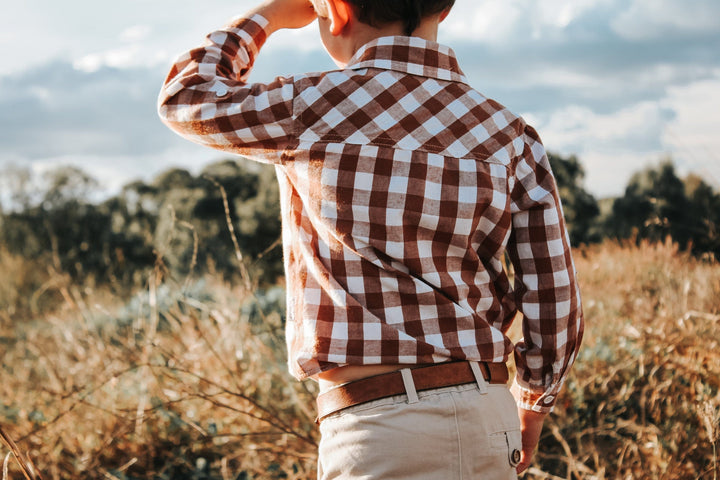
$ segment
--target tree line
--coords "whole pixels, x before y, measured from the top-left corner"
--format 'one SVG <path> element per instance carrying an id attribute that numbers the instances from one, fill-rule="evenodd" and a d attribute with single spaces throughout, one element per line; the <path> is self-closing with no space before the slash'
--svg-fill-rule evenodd
<path id="1" fill-rule="evenodd" d="M 84 171 L 74 167 L 62 166 L 35 177 L 28 168 L 8 167 L 1 172 L 0 219 L 0 251 L 51 266 L 76 279 L 98 283 L 109 282 L 132 289 L 142 283 L 151 269 L 179 276 L 208 271 L 230 278 L 239 273 L 236 254 L 238 247 L 253 278 L 261 285 L 275 284 L 282 275 L 278 189 L 273 167 L 229 160 L 208 165 L 198 176 L 178 167 L 161 173 L 150 182 L 136 181 L 125 185 L 120 193 L 112 197 L 98 200 L 99 183 Z M 662 241 L 668 237 L 695 254 L 720 257 L 720 195 L 698 176 L 678 177 L 671 160 L 638 172 L 630 179 L 623 196 L 599 201 L 585 189 L 583 168 L 577 157 L 550 154 L 550 161 L 557 180 L 573 245 L 598 242 L 608 238 Z M 233 224 L 235 243 L 227 222 L 228 216 Z"/>
<path id="2" fill-rule="evenodd" d="M 571 241 L 574 246 L 600 242 L 607 238 L 664 241 L 669 238 L 680 246 L 696 255 L 720 259 L 720 195 L 699 176 L 692 174 L 684 178 L 678 176 L 671 160 L 667 159 L 652 167 L 648 167 L 632 175 L 621 197 L 604 199 L 599 201 L 586 191 L 583 185 L 584 171 L 576 156 L 565 157 L 549 154 L 550 162 L 557 181 L 567 220 Z"/>

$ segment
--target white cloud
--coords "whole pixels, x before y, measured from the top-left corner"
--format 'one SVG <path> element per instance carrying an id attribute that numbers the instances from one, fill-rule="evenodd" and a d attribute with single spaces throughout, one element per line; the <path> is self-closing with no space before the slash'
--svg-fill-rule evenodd
<path id="1" fill-rule="evenodd" d="M 675 117 L 665 127 L 662 133 L 662 139 L 683 172 L 695 171 L 701 174 L 706 180 L 720 190 L 720 133 L 720 78 L 720 69 L 714 78 L 692 83 L 686 86 L 669 88 L 667 97 L 660 103 L 675 112 Z"/>
<path id="2" fill-rule="evenodd" d="M 589 151 L 579 157 L 585 170 L 585 188 L 598 198 L 604 198 L 622 196 L 632 175 L 637 172 L 657 164 L 665 157 L 665 151 L 651 151 L 630 153 L 621 149 L 610 152 L 606 151 Z"/>
<path id="3" fill-rule="evenodd" d="M 616 1 L 616 0 L 527 0 L 522 11 L 528 16 L 532 30 L 532 36 L 534 40 L 546 39 L 567 40 L 572 38 L 567 29 L 581 20 L 592 11 Z M 597 17 L 594 22 L 602 22 L 601 17 Z"/>
<path id="4" fill-rule="evenodd" d="M 533 72 L 533 74 L 526 79 L 522 79 L 527 87 L 555 87 L 578 88 L 591 90 L 592 89 L 597 92 L 608 88 L 606 79 L 601 79 L 586 73 L 556 66 L 549 66 L 549 68 Z"/>
<path id="5" fill-rule="evenodd" d="M 502 43 L 515 34 L 523 12 L 521 0 L 502 1 L 498 0 L 492 0 L 483 2 L 458 2 L 442 26 L 440 36 L 444 38 L 457 39 L 466 39 L 491 43 Z"/>
<path id="6" fill-rule="evenodd" d="M 138 43 L 111 49 L 106 51 L 88 54 L 81 57 L 73 61 L 73 67 L 77 70 L 87 73 L 94 73 L 104 67 L 108 67 L 122 69 L 144 67 L 153 67 L 167 62 L 169 55 L 166 49 L 147 49 L 143 45 Z"/>
<path id="7" fill-rule="evenodd" d="M 457 2 L 452 12 L 441 29 L 441 36 L 453 39 L 465 39 L 500 45 L 556 36 L 587 12 L 598 7 L 612 2 L 614 0 L 544 0 L 540 2 L 536 0 L 489 0 L 481 2 Z"/>
<path id="8" fill-rule="evenodd" d="M 643 137 L 653 138 L 655 133 L 662 127 L 662 114 L 660 105 L 655 102 L 643 102 L 609 114 L 599 114 L 586 107 L 575 105 L 569 106 L 555 112 L 550 116 L 549 121 L 542 126 L 542 134 L 545 142 L 562 149 L 572 148 L 595 149 L 606 149 L 608 145 L 621 143 L 625 144 L 631 141 L 639 143 Z"/>
<path id="9" fill-rule="evenodd" d="M 597 7 L 598 5 L 609 3 L 610 0 L 545 0 L 540 2 L 535 1 L 529 2 L 528 6 L 535 6 L 536 12 L 537 24 L 551 26 L 557 28 L 565 28 L 587 11 Z"/>
<path id="10" fill-rule="evenodd" d="M 207 24 L 206 30 L 192 29 L 179 28 L 161 31 L 146 24 L 136 24 L 125 27 L 117 36 L 116 41 L 107 43 L 107 47 L 89 52 L 87 44 L 71 62 L 77 70 L 87 73 L 96 72 L 104 67 L 108 67 L 124 69 L 142 67 L 152 67 L 165 64 L 169 65 L 182 50 L 199 45 L 212 29 L 221 27 L 232 15 L 223 16 L 222 10 L 210 14 L 206 8 L 198 24 Z M 281 30 L 275 33 L 263 52 L 263 58 L 282 50 L 291 50 L 297 53 L 304 53 L 323 49 L 315 23 L 305 28 L 296 30 Z M 182 27 L 184 23 L 178 23 L 178 27 Z M 208 17 L 207 22 L 201 20 Z"/>
<path id="11" fill-rule="evenodd" d="M 524 115 L 527 121 L 537 128 L 547 149 L 552 152 L 564 155 L 577 155 L 583 166 L 585 172 L 584 187 L 598 198 L 612 197 L 622 195 L 632 174 L 651 165 L 655 164 L 667 154 L 660 145 L 652 145 L 663 127 L 663 108 L 655 102 L 644 102 L 612 113 L 599 114 L 586 107 L 575 105 L 563 108 L 549 115 Z"/>
<path id="12" fill-rule="evenodd" d="M 135 42 L 140 41 L 146 38 L 150 35 L 152 31 L 152 27 L 148 25 L 135 25 L 128 27 L 122 31 L 119 38 L 123 41 L 128 42 Z"/>
<path id="13" fill-rule="evenodd" d="M 576 154 L 582 162 L 586 171 L 585 185 L 588 190 L 601 197 L 618 195 L 623 192 L 628 180 L 633 173 L 653 161 L 657 161 L 664 153 L 657 140 L 660 131 L 662 131 L 667 113 L 658 102 L 649 101 L 639 103 L 611 113 L 599 114 L 584 106 L 573 105 L 557 110 L 544 120 L 540 118 L 535 119 L 535 125 L 538 129 L 548 150 L 565 154 Z"/>
<path id="14" fill-rule="evenodd" d="M 150 51 L 165 50 L 167 59 L 196 44 L 198 39 L 233 16 L 245 12 L 258 2 L 251 0 L 217 0 L 210 6 L 204 2 L 195 2 L 160 0 L 125 0 L 121 2 L 101 2 L 90 0 L 68 0 L 64 1 L 44 0 L 4 2 L 0 19 L 0 50 L 3 54 L 3 61 L 0 65 L 0 76 L 14 73 L 52 61 L 78 61 L 88 56 L 116 50 L 129 42 L 143 41 L 145 49 Z M 18 48 L 20 38 L 23 48 Z"/>
<path id="15" fill-rule="evenodd" d="M 635 172 L 669 155 L 673 159 L 682 175 L 694 172 L 701 174 L 707 182 L 720 189 L 720 134 L 720 109 L 713 107 L 720 104 L 720 69 L 714 78 L 668 88 L 665 98 L 641 102 L 611 113 L 600 114 L 584 106 L 572 105 L 544 115 L 526 115 L 527 119 L 537 127 L 548 150 L 567 154 L 577 154 L 586 169 L 586 187 L 592 192 L 602 197 L 622 194 L 629 178 Z"/>
<path id="16" fill-rule="evenodd" d="M 624 38 L 632 40 L 642 40 L 660 38 L 666 38 L 673 35 L 692 36 L 707 33 L 717 33 L 720 29 L 720 2 L 707 0 L 633 0 L 628 3 L 628 7 L 613 20 L 612 25 L 614 31 Z"/>

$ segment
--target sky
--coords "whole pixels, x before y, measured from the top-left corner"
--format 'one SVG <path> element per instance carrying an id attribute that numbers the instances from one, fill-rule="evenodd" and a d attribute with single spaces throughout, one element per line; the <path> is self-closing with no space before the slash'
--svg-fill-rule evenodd
<path id="1" fill-rule="evenodd" d="M 566 156 L 577 155 L 586 171 L 584 187 L 598 198 L 621 195 L 633 173 L 671 157 L 680 175 L 696 173 L 720 191 L 720 0 L 457 0 L 454 9 L 441 27 L 438 42 L 452 46 L 466 75 L 476 89 L 521 115 L 539 131 L 547 150 Z M 0 32 L 0 167 L 28 167 L 39 173 L 61 165 L 76 165 L 96 177 L 110 195 L 137 178 L 147 181 L 172 166 L 198 172 L 209 163 L 228 158 L 227 154 L 196 146 L 170 132 L 156 117 L 156 96 L 174 57 L 202 42 L 206 34 L 255 5 L 253 1 L 125 0 L 119 3 L 93 0 L 16 0 L 3 5 Z M 312 24 L 302 30 L 281 31 L 271 37 L 261 52 L 250 81 L 267 81 L 281 75 L 334 68 Z"/>

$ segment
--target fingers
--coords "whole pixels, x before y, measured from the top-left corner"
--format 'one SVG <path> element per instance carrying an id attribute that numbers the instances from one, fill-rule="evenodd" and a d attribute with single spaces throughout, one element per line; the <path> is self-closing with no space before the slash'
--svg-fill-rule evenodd
<path id="1" fill-rule="evenodd" d="M 522 431 L 522 445 L 520 463 L 517 465 L 516 470 L 518 474 L 526 470 L 532 462 L 534 452 L 539 442 L 540 435 L 542 428 L 542 423 L 533 422 L 535 423 L 526 424 L 524 429 Z"/>
<path id="2" fill-rule="evenodd" d="M 524 446 L 521 452 L 521 458 L 520 462 L 516 467 L 516 472 L 519 474 L 525 471 L 530 465 L 532 461 L 533 452 L 535 447 L 527 449 Z"/>
<path id="3" fill-rule="evenodd" d="M 258 13 L 265 17 L 270 22 L 270 29 L 273 31 L 285 28 L 290 29 L 294 29 L 301 28 L 311 23 L 317 16 L 312 3 L 308 0 L 268 0 L 251 12 Z"/>
<path id="4" fill-rule="evenodd" d="M 533 453 L 539 442 L 546 414 L 542 414 L 522 409 L 518 409 L 521 426 L 522 442 L 521 459 L 516 468 L 517 474 L 525 471 L 531 464 Z"/>

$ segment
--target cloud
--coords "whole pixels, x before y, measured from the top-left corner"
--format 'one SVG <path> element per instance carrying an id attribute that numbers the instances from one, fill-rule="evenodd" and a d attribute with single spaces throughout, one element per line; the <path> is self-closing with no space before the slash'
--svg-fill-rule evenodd
<path id="1" fill-rule="evenodd" d="M 685 85 L 706 78 L 711 78 L 720 64 L 714 49 L 720 47 L 712 42 L 705 43 L 679 42 L 673 45 L 657 45 L 663 53 L 659 54 L 648 45 L 629 45 L 615 38 L 606 38 L 583 42 L 565 42 L 557 45 L 538 42 L 522 48 L 497 48 L 461 40 L 454 44 L 461 66 L 474 87 L 520 113 L 549 112 L 568 105 L 581 105 L 599 113 L 609 113 L 643 101 L 656 101 L 664 96 L 669 87 Z"/>
<path id="2" fill-rule="evenodd" d="M 706 181 L 720 190 L 720 142 L 720 110 L 710 107 L 720 104 L 720 69 L 713 78 L 669 88 L 663 98 L 657 101 L 643 101 L 603 115 L 581 105 L 571 105 L 546 114 L 526 116 L 539 129 L 547 149 L 564 154 L 577 154 L 584 164 L 587 188 L 599 196 L 621 195 L 631 174 L 667 157 L 672 158 L 682 175 L 694 172 L 701 174 Z"/>
<path id="3" fill-rule="evenodd" d="M 671 111 L 663 109 L 657 102 L 644 102 L 607 114 L 599 114 L 585 107 L 574 105 L 569 106 L 552 113 L 547 121 L 542 122 L 541 129 L 546 143 L 560 149 L 567 151 L 602 151 L 619 147 L 628 153 L 658 150 L 663 148 L 657 134 L 672 115 Z"/>
<path id="4" fill-rule="evenodd" d="M 152 53 L 164 49 L 168 61 L 173 55 L 193 46 L 198 39 L 233 16 L 248 10 L 258 2 L 251 0 L 216 0 L 210 5 L 205 2 L 181 2 L 166 0 L 125 0 L 121 2 L 100 2 L 92 0 L 72 0 L 66 1 L 38 0 L 33 2 L 26 1 L 4 2 L 0 23 L 0 47 L 3 53 L 3 61 L 0 65 L 0 75 L 13 74 L 54 61 L 74 62 L 87 56 L 119 49 L 142 37 L 143 48 Z"/>
<path id="5" fill-rule="evenodd" d="M 14 75 L 0 76 L 0 134 L 0 155 L 16 154 L 29 159 L 53 157 L 70 152 L 81 155 L 119 154 L 124 155 L 153 153 L 181 140 L 161 124 L 156 112 L 157 97 L 169 65 L 130 65 L 122 63 L 125 56 L 115 57 L 109 56 L 72 64 L 62 61 L 55 61 Z M 275 50 L 275 54 L 262 55 L 253 77 L 256 81 L 268 81 L 280 74 L 304 71 L 310 67 L 317 69 L 329 68 L 332 64 L 327 55 L 319 51 L 301 52 Z"/>
<path id="6" fill-rule="evenodd" d="M 120 37 L 121 40 L 127 42 L 132 42 L 141 41 L 147 38 L 152 32 L 152 27 L 148 25 L 142 24 L 133 25 L 127 28 L 121 32 Z"/>
<path id="7" fill-rule="evenodd" d="M 442 26 L 441 34 L 452 40 L 463 39 L 493 44 L 503 42 L 512 36 L 517 29 L 522 14 L 521 5 L 516 1 L 503 2 L 495 1 L 487 1 L 471 7 L 460 3 L 455 7 Z"/>
<path id="8" fill-rule="evenodd" d="M 481 2 L 458 2 L 443 26 L 444 33 L 452 40 L 465 39 L 482 42 L 491 45 L 516 45 L 531 41 L 553 41 L 584 40 L 599 36 L 615 35 L 630 42 L 674 38 L 696 38 L 709 35 L 717 35 L 720 31 L 720 3 L 707 0 L 542 0 L 486 0 Z"/>
<path id="9" fill-rule="evenodd" d="M 695 82 L 683 87 L 673 87 L 668 90 L 668 94 L 660 103 L 675 112 L 674 118 L 666 124 L 662 134 L 663 144 L 672 154 L 682 172 L 687 173 L 691 171 L 698 172 L 708 182 L 720 189 L 720 122 L 720 110 L 714 106 L 720 105 L 720 69 L 713 78 Z"/>
<path id="10" fill-rule="evenodd" d="M 168 56 L 167 50 L 149 51 L 138 44 L 134 44 L 101 52 L 86 55 L 78 59 L 73 62 L 73 67 L 86 73 L 94 73 L 104 67 L 109 67 L 119 69 L 124 69 L 140 67 L 150 67 L 166 63 Z"/>
<path id="11" fill-rule="evenodd" d="M 152 152 L 165 147 L 171 135 L 160 123 L 155 112 L 156 99 L 164 74 L 164 69 L 137 68 L 133 69 L 118 69 L 103 67 L 89 73 L 75 69 L 72 65 L 62 62 L 55 62 L 16 75 L 0 77 L 0 122 L 4 126 L 0 131 L 0 154 L 5 155 L 11 152 L 26 158 L 32 159 L 71 153 L 82 155 L 91 154 L 136 154 Z"/>
<path id="12" fill-rule="evenodd" d="M 33 172 L 40 174 L 63 165 L 75 166 L 86 172 L 98 181 L 102 187 L 101 196 L 106 197 L 117 193 L 126 185 L 135 180 L 150 181 L 161 172 L 173 168 L 184 168 L 196 175 L 208 164 L 221 159 L 231 157 L 220 152 L 214 152 L 193 144 L 174 146 L 152 154 L 126 155 L 120 155 L 110 152 L 100 155 L 62 155 L 36 159 L 30 163 Z M 24 162 L 15 160 L 14 165 L 20 165 Z"/>
<path id="13" fill-rule="evenodd" d="M 558 38 L 564 36 L 566 29 L 590 12 L 594 11 L 613 0 L 545 0 L 541 2 L 534 0 L 489 0 L 481 2 L 458 2 L 443 26 L 441 30 L 449 38 L 454 40 L 461 39 L 477 41 L 492 45 L 514 45 L 531 40 Z"/>
<path id="14" fill-rule="evenodd" d="M 642 170 L 656 166 L 666 157 L 663 151 L 649 151 L 640 153 L 634 152 L 628 152 L 622 149 L 617 149 L 613 152 L 591 151 L 583 153 L 580 157 L 585 172 L 584 187 L 598 199 L 622 196 L 632 175 Z"/>
<path id="15" fill-rule="evenodd" d="M 554 111 L 548 115 L 527 115 L 526 119 L 538 129 L 548 150 L 566 155 L 575 154 L 581 159 L 586 173 L 585 186 L 595 194 L 602 197 L 622 194 L 628 179 L 634 172 L 663 156 L 663 146 L 660 141 L 660 133 L 674 113 L 653 102 L 647 101 L 638 103 L 610 113 L 600 114 L 586 107 L 578 105 L 567 106 Z"/>
<path id="16" fill-rule="evenodd" d="M 43 170 L 60 165 L 78 166 L 100 180 L 109 192 L 114 192 L 133 178 L 149 178 L 174 165 L 197 171 L 209 162 L 232 156 L 195 145 L 172 133 L 160 122 L 156 112 L 156 99 L 168 67 L 136 65 L 111 66 L 106 59 L 98 64 L 80 66 L 62 61 L 56 61 L 13 75 L 0 76 L 0 162 L 0 166 L 11 164 Z M 327 68 L 331 62 L 324 52 L 314 50 L 305 53 L 281 49 L 277 54 L 263 55 L 253 76 L 257 81 L 266 81 L 283 72 L 303 71 L 308 67 Z"/>
<path id="17" fill-rule="evenodd" d="M 94 73 L 104 67 L 109 67 L 119 69 L 124 69 L 142 67 L 152 67 L 166 63 L 169 56 L 167 49 L 159 48 L 148 48 L 147 40 L 152 33 L 152 27 L 144 24 L 138 24 L 127 27 L 118 34 L 119 45 L 108 49 L 89 53 L 73 60 L 73 67 L 86 73 Z"/>
<path id="18" fill-rule="evenodd" d="M 714 1 L 702 0 L 633 0 L 627 3 L 627 7 L 612 21 L 613 30 L 622 37 L 631 40 L 649 40 L 658 38 L 679 37 L 696 37 L 708 34 L 717 34 L 720 30 L 720 4 Z"/>
<path id="19" fill-rule="evenodd" d="M 707 106 L 718 102 L 720 59 L 720 3 L 699 0 L 485 0 L 458 2 L 440 30 L 440 41 L 452 45 L 472 86 L 534 122 L 549 149 L 565 154 L 577 153 L 588 171 L 588 188 L 599 195 L 621 193 L 629 174 L 669 152 L 683 168 L 695 171 L 717 163 L 719 119 Z M 219 0 L 214 4 L 135 0 L 105 5 L 87 0 L 72 0 L 70 4 L 39 0 L 43 5 L 41 16 L 29 2 L 11 2 L 0 18 L 0 39 L 4 60 L 0 68 L 0 163 L 10 161 L 49 165 L 59 162 L 74 162 L 115 184 L 143 171 L 152 175 L 175 159 L 190 165 L 218 158 L 218 153 L 197 147 L 169 132 L 155 116 L 155 98 L 172 59 L 178 54 L 199 44 L 207 33 L 256 3 L 250 0 Z M 271 37 L 259 58 L 251 80 L 267 81 L 279 75 L 335 68 L 319 41 L 316 24 L 297 31 L 281 31 Z"/>
<path id="20" fill-rule="evenodd" d="M 538 19 L 538 23 L 556 28 L 565 28 L 588 12 L 595 11 L 600 7 L 612 3 L 611 0 L 546 0 L 542 2 L 531 1 L 528 6 L 536 10 L 536 14 L 532 16 Z"/>

